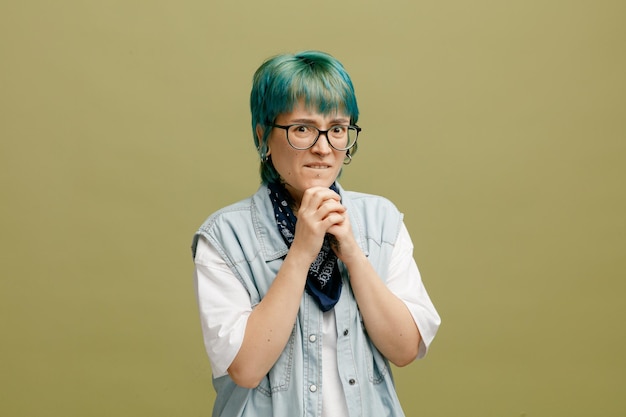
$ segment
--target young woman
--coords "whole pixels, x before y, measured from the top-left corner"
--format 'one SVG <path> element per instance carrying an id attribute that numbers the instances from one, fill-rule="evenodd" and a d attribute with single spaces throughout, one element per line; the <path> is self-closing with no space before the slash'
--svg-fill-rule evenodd
<path id="1" fill-rule="evenodd" d="M 356 125 L 359 112 L 352 83 L 342 64 L 326 53 L 312 51 L 278 56 L 265 61 L 254 75 L 251 97 L 252 131 L 261 162 L 261 186 L 255 194 L 210 216 L 196 233 L 192 246 L 202 328 L 217 394 L 213 416 L 351 416 L 404 416 L 394 388 L 389 362 L 402 367 L 425 355 L 441 321 L 423 285 L 412 253 L 413 247 L 401 214 L 391 202 L 381 197 L 346 191 L 336 182 L 339 175 L 355 154 L 360 128 Z"/>

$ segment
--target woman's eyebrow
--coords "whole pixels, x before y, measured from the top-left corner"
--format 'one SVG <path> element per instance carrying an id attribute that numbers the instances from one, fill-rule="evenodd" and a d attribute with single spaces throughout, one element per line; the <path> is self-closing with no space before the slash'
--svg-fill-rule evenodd
<path id="1" fill-rule="evenodd" d="M 350 118 L 346 117 L 342 118 L 338 118 L 331 120 L 331 124 L 347 124 L 350 122 Z"/>
<path id="2" fill-rule="evenodd" d="M 303 124 L 313 125 L 317 125 L 317 121 L 312 119 L 300 118 L 299 119 L 295 119 L 290 121 L 290 123 Z M 350 119 L 346 117 L 347 118 L 336 118 L 329 121 L 329 125 L 342 124 L 348 124 Z"/>
<path id="3" fill-rule="evenodd" d="M 290 121 L 291 123 L 306 124 L 315 125 L 316 123 L 316 121 L 312 119 L 298 118 L 300 119 L 294 119 Z"/>

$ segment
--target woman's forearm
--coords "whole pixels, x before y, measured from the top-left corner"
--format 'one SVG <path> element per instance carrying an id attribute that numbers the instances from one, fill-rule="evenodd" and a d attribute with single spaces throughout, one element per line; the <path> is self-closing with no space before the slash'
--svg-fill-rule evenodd
<path id="1" fill-rule="evenodd" d="M 309 258 L 292 249 L 287 255 L 279 271 L 265 296 L 261 301 L 252 311 L 247 322 L 243 341 L 239 351 L 228 370 L 230 376 L 238 385 L 248 388 L 255 388 L 270 370 L 284 349 L 293 330 L 303 292 L 310 263 Z"/>
<path id="2" fill-rule="evenodd" d="M 351 285 L 368 334 L 379 351 L 394 364 L 398 366 L 404 366 L 409 364 L 417 357 L 421 336 L 413 318 L 403 301 L 391 292 L 386 286 L 365 256 L 363 254 L 362 259 L 353 261 L 347 266 L 350 273 Z"/>

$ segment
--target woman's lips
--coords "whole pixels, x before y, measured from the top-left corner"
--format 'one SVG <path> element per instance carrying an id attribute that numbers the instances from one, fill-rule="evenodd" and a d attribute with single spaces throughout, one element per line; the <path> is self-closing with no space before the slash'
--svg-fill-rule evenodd
<path id="1" fill-rule="evenodd" d="M 322 164 L 308 164 L 304 166 L 312 169 L 327 169 L 332 167 L 330 165 Z"/>

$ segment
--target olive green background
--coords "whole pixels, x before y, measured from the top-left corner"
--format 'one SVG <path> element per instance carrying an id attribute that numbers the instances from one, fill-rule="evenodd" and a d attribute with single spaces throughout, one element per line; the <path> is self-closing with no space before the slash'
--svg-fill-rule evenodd
<path id="1" fill-rule="evenodd" d="M 347 188 L 384 195 L 394 201 L 405 214 L 424 281 L 444 321 L 427 359 L 396 371 L 398 389 L 408 417 L 626 416 L 625 252 L 626 246 L 626 3 L 622 1 L 329 1 L 282 1 L 38 0 L 0 2 L 0 241 L 1 271 L 0 296 L 0 414 L 9 417 L 56 416 L 208 416 L 214 399 L 197 316 L 189 246 L 193 232 L 210 212 L 253 193 L 258 185 L 257 159 L 250 134 L 248 96 L 253 72 L 264 59 L 277 53 L 319 48 L 339 57 L 353 77 L 361 110 L 362 137 L 354 162 L 343 171 L 342 184 Z"/>

